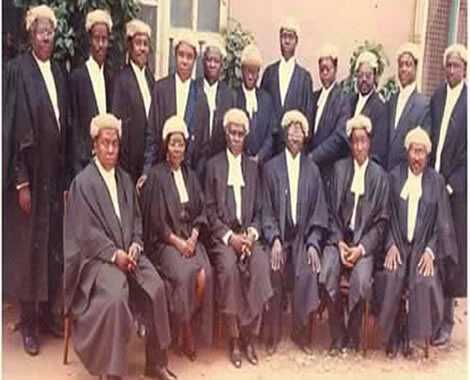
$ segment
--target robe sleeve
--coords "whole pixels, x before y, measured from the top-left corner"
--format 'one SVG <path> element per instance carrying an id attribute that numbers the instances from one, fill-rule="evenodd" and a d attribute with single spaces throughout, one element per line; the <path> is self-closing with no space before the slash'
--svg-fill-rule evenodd
<path id="1" fill-rule="evenodd" d="M 260 149 L 258 153 L 258 158 L 260 163 L 266 162 L 271 156 L 272 151 L 273 147 L 273 129 L 275 121 L 275 117 L 273 108 L 271 100 L 269 96 L 266 96 L 265 101 L 266 106 L 267 110 L 266 114 L 269 119 L 266 134 L 264 137 L 264 140 Z"/>
<path id="2" fill-rule="evenodd" d="M 15 127 L 14 129 L 15 117 L 15 113 L 17 93 L 17 67 L 16 60 L 12 60 L 3 66 L 3 77 L 2 86 L 3 94 L 9 94 L 5 97 L 2 112 L 2 141 L 3 179 L 3 186 L 4 192 L 12 180 L 13 174 L 13 165 L 14 143 Z"/>
<path id="3" fill-rule="evenodd" d="M 190 174 L 191 187 L 193 190 L 193 194 L 195 205 L 195 209 L 199 211 L 196 217 L 193 222 L 193 228 L 197 228 L 200 231 L 207 228 L 208 224 L 207 214 L 206 209 L 206 204 L 203 192 L 198 180 L 194 172 Z"/>
<path id="4" fill-rule="evenodd" d="M 122 121 L 122 134 L 121 139 L 119 159 L 121 165 L 123 169 L 128 170 L 130 169 L 129 154 L 128 148 L 129 146 L 129 128 L 134 127 L 128 122 L 130 121 L 129 108 L 129 102 L 126 95 L 127 91 L 122 75 L 117 78 L 113 95 L 112 106 L 112 112 L 116 117 Z"/>
<path id="5" fill-rule="evenodd" d="M 142 215 L 138 200 L 136 191 L 133 185 L 132 187 L 133 200 L 134 208 L 134 216 L 133 221 L 134 219 L 133 231 L 131 243 L 135 243 L 139 244 L 143 248 L 145 248 L 143 240 L 143 226 Z"/>
<path id="6" fill-rule="evenodd" d="M 151 102 L 148 120 L 148 124 L 145 130 L 145 144 L 144 161 L 143 174 L 148 174 L 153 165 L 157 163 L 160 152 L 157 150 L 162 146 L 161 141 L 162 137 L 160 107 L 162 107 L 158 90 L 159 86 L 155 84 Z"/>
<path id="7" fill-rule="evenodd" d="M 307 70 L 306 76 L 303 87 L 303 95 L 302 93 L 303 100 L 302 102 L 303 112 L 310 123 L 311 126 L 313 126 L 313 112 L 314 108 L 313 97 L 313 83 L 312 78 L 309 72 Z"/>
<path id="8" fill-rule="evenodd" d="M 276 186 L 280 186 L 275 182 L 273 171 L 271 167 L 265 167 L 264 172 L 262 177 L 263 179 L 263 198 L 262 221 L 263 227 L 262 225 L 263 234 L 270 247 L 273 244 L 275 239 L 277 238 L 281 239 L 281 235 L 279 226 L 278 221 L 274 213 L 274 204 L 275 200 Z"/>
<path id="9" fill-rule="evenodd" d="M 150 230 L 152 234 L 152 246 L 154 246 L 158 239 L 159 239 L 165 242 L 169 242 L 169 237 L 173 232 L 167 221 L 170 217 L 167 211 L 167 206 L 163 188 L 166 184 L 162 183 L 161 178 L 154 174 L 155 177 L 152 182 L 152 188 L 150 188 L 150 195 L 153 200 L 151 203 L 150 216 Z"/>
<path id="10" fill-rule="evenodd" d="M 397 200 L 399 196 L 395 191 L 395 183 L 398 179 L 392 174 L 388 175 L 389 190 L 389 194 L 388 205 L 390 212 L 390 219 L 388 224 L 386 225 L 384 233 L 385 234 L 384 241 L 384 248 L 386 253 L 394 244 L 398 249 L 399 245 L 399 241 L 398 236 L 400 230 L 400 226 L 398 224 L 399 217 L 398 210 Z"/>
<path id="11" fill-rule="evenodd" d="M 339 242 L 344 240 L 343 228 L 342 230 L 341 225 L 338 213 L 339 213 L 339 204 L 338 204 L 341 200 L 341 196 L 342 192 L 340 188 L 342 179 L 345 174 L 341 169 L 340 165 L 336 164 L 334 167 L 333 175 L 331 181 L 331 190 L 327 196 L 328 203 L 329 207 L 330 221 L 329 230 L 329 235 L 327 243 L 330 245 L 337 245 Z"/>
<path id="12" fill-rule="evenodd" d="M 81 165 L 84 161 L 85 149 L 86 149 L 84 136 L 85 132 L 81 130 L 79 100 L 80 95 L 79 92 L 79 85 L 76 73 L 72 73 L 70 81 L 71 106 L 72 128 L 71 132 L 72 146 L 72 153 L 71 151 L 73 172 L 76 174 L 81 170 Z"/>
<path id="13" fill-rule="evenodd" d="M 256 177 L 256 188 L 255 197 L 254 214 L 253 219 L 249 227 L 255 228 L 260 236 L 262 231 L 261 226 L 262 204 L 262 200 L 263 194 L 260 190 L 261 188 L 261 182 L 260 177 L 258 174 Z"/>
<path id="14" fill-rule="evenodd" d="M 377 112 L 372 121 L 373 125 L 373 134 L 371 144 L 371 158 L 383 167 L 385 167 L 387 158 L 388 134 L 389 134 L 387 121 L 388 119 L 387 108 L 383 103 L 382 106 Z"/>

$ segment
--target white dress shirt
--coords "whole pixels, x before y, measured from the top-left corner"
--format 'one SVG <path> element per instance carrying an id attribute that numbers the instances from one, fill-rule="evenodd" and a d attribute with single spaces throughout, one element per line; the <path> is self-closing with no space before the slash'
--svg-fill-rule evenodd
<path id="1" fill-rule="evenodd" d="M 445 106 L 441 123 L 440 130 L 439 139 L 437 147 L 436 154 L 435 170 L 439 172 L 440 168 L 441 160 L 441 156 L 449 125 L 451 115 L 463 88 L 464 83 L 463 81 L 453 88 L 447 85 L 446 97 Z"/>
<path id="2" fill-rule="evenodd" d="M 335 85 L 334 81 L 328 88 L 322 87 L 322 89 L 319 97 L 317 103 L 317 109 L 315 117 L 314 132 L 315 134 L 317 130 L 319 123 L 320 120 L 329 95 L 332 89 Z"/>
<path id="3" fill-rule="evenodd" d="M 251 90 L 246 89 L 244 85 L 242 86 L 246 101 L 246 111 L 248 112 L 250 119 L 251 119 L 258 109 L 258 105 L 257 100 L 255 87 Z"/>
<path id="4" fill-rule="evenodd" d="M 354 159 L 354 173 L 351 185 L 351 191 L 354 195 L 354 204 L 353 211 L 350 223 L 350 229 L 354 230 L 356 222 L 356 214 L 359 197 L 363 195 L 365 191 L 365 175 L 369 160 L 368 159 L 360 166 Z"/>
<path id="5" fill-rule="evenodd" d="M 291 212 L 292 219 L 295 225 L 297 222 L 297 209 L 298 187 L 300 171 L 300 153 L 294 158 L 290 152 L 286 148 L 286 158 L 288 174 L 289 185 Z"/>
<path id="6" fill-rule="evenodd" d="M 177 111 L 177 115 L 183 119 L 184 119 L 185 115 L 188 98 L 189 94 L 191 80 L 189 77 L 184 83 L 176 72 L 175 76 L 176 90 L 176 99 Z"/>
<path id="7" fill-rule="evenodd" d="M 284 104 L 288 89 L 294 70 L 296 61 L 294 57 L 291 57 L 287 62 L 283 56 L 280 61 L 279 68 L 279 85 L 281 105 L 284 106 Z"/>
<path id="8" fill-rule="evenodd" d="M 139 89 L 144 102 L 144 104 L 146 115 L 148 118 L 151 102 L 151 96 L 146 77 L 145 72 L 145 65 L 141 70 L 131 59 L 131 67 L 132 67 L 137 79 Z"/>
<path id="9" fill-rule="evenodd" d="M 181 166 L 176 170 L 172 170 L 175 183 L 179 197 L 180 201 L 180 203 L 187 203 L 189 200 L 188 194 L 183 175 L 181 170 Z"/>
<path id="10" fill-rule="evenodd" d="M 121 218 L 120 209 L 119 205 L 117 188 L 117 184 L 115 176 L 115 169 L 113 168 L 109 171 L 104 168 L 101 164 L 98 158 L 95 157 L 95 162 L 99 172 L 103 179 L 105 183 L 109 193 L 115 213 L 120 222 Z"/>
<path id="11" fill-rule="evenodd" d="M 396 111 L 395 118 L 394 129 L 398 126 L 399 121 L 403 111 L 411 95 L 416 88 L 416 82 L 414 82 L 403 88 L 403 87 L 400 86 L 400 90 L 398 95 Z"/>
<path id="12" fill-rule="evenodd" d="M 422 193 L 422 173 L 416 175 L 408 168 L 408 176 L 406 181 L 401 191 L 400 196 L 403 200 L 408 200 L 407 227 L 407 238 L 410 243 L 413 239 L 415 227 L 418 209 L 419 201 L 421 197 Z"/>
<path id="13" fill-rule="evenodd" d="M 216 98 L 218 86 L 218 81 L 211 85 L 204 78 L 204 92 L 206 96 L 208 104 L 209 110 L 209 136 L 213 135 L 212 134 L 213 122 L 214 114 L 216 110 Z"/>
<path id="14" fill-rule="evenodd" d="M 364 95 L 363 95 L 360 93 L 359 92 L 358 100 L 356 104 L 355 113 L 354 111 L 354 116 L 360 115 L 365 105 L 372 94 L 373 94 L 374 90 L 371 90 L 368 94 Z"/>
<path id="15" fill-rule="evenodd" d="M 86 66 L 91 80 L 92 88 L 95 98 L 99 114 L 103 114 L 106 113 L 106 93 L 104 73 L 104 66 L 100 67 L 98 63 L 90 56 L 86 62 Z"/>
<path id="16" fill-rule="evenodd" d="M 46 87 L 50 100 L 52 104 L 58 127 L 60 130 L 60 124 L 59 120 L 60 116 L 60 112 L 58 104 L 58 98 L 56 86 L 52 71 L 51 66 L 50 60 L 42 61 L 33 53 L 33 56 L 37 63 L 39 67 L 42 76 L 45 82 Z"/>

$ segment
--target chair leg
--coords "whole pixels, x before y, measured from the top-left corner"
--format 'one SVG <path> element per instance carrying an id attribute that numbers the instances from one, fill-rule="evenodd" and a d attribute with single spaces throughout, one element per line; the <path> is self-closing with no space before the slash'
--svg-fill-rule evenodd
<path id="1" fill-rule="evenodd" d="M 70 335 L 71 331 L 70 330 L 70 319 L 69 317 L 65 317 L 64 322 L 64 344 L 63 361 L 63 365 L 67 365 L 68 363 L 68 354 Z"/>
<path id="2" fill-rule="evenodd" d="M 429 338 L 425 338 L 425 342 L 424 353 L 426 359 L 430 358 L 429 357 L 429 343 L 430 339 Z"/>
<path id="3" fill-rule="evenodd" d="M 364 303 L 364 310 L 362 320 L 362 333 L 361 340 L 363 355 L 363 357 L 366 357 L 367 353 L 368 343 L 368 326 L 369 308 L 369 304 L 366 300 Z"/>

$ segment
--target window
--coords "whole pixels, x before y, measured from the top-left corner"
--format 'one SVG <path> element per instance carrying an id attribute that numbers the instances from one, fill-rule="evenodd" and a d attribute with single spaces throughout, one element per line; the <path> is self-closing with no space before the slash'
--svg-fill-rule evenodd
<path id="1" fill-rule="evenodd" d="M 158 13 L 158 5 L 156 1 L 148 0 L 140 0 L 140 9 L 139 13 L 137 17 L 148 24 L 151 28 L 151 50 L 149 56 L 149 67 L 151 72 L 155 73 L 156 63 L 156 56 L 155 52 L 157 51 Z"/>

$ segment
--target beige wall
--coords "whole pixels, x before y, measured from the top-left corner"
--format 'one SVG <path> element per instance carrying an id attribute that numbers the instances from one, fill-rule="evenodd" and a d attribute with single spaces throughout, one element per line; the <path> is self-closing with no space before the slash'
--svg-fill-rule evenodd
<path id="1" fill-rule="evenodd" d="M 382 43 L 391 62 L 391 66 L 387 70 L 382 80 L 394 74 L 396 69 L 395 52 L 402 43 L 411 39 L 413 35 L 415 8 L 415 0 L 289 0 L 285 1 L 251 0 L 230 0 L 230 6 L 229 15 L 241 22 L 242 26 L 254 33 L 257 42 L 263 55 L 266 64 L 279 58 L 278 26 L 282 17 L 289 16 L 296 18 L 302 29 L 297 52 L 298 61 L 311 71 L 315 87 L 318 88 L 319 84 L 315 53 L 322 44 L 329 43 L 337 45 L 340 50 L 340 55 L 338 79 L 342 79 L 348 74 L 349 66 L 349 59 L 355 47 L 367 39 Z"/>

